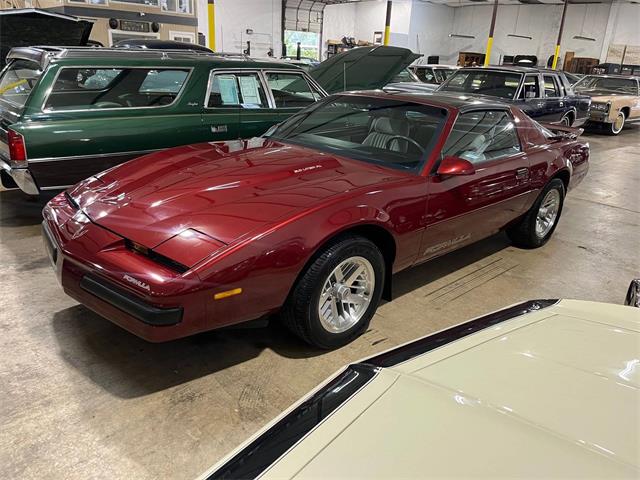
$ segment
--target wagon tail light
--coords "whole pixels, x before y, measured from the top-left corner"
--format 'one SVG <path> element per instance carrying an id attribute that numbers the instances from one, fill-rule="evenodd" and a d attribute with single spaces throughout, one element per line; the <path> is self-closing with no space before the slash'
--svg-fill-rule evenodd
<path id="1" fill-rule="evenodd" d="M 15 130 L 8 129 L 7 135 L 8 137 L 8 143 L 10 160 L 13 167 L 27 167 L 27 161 L 26 148 L 24 138 L 22 135 L 14 131 Z"/>

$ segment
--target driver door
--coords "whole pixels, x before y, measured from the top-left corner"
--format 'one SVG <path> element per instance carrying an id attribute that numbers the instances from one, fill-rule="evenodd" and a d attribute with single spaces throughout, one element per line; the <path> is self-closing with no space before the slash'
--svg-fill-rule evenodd
<path id="1" fill-rule="evenodd" d="M 427 225 L 422 242 L 422 260 L 427 260 L 492 235 L 523 213 L 525 206 L 525 194 L 529 189 L 529 160 L 522 148 L 511 112 L 506 110 L 478 110 L 459 115 L 442 151 L 442 157 L 453 156 L 468 160 L 474 166 L 475 172 L 469 175 L 452 175 L 444 176 L 433 173 L 429 178 L 429 195 L 427 215 Z"/>

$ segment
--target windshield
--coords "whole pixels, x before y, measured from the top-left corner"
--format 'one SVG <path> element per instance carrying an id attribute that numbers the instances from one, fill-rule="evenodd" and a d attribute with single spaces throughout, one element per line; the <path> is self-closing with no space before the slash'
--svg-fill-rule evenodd
<path id="1" fill-rule="evenodd" d="M 447 113 L 445 109 L 409 102 L 378 98 L 342 95 L 331 97 L 304 110 L 283 123 L 269 136 L 285 143 L 289 142 L 367 162 L 378 164 L 393 168 L 418 171 L 433 149 L 442 129 Z"/>
<path id="2" fill-rule="evenodd" d="M 638 82 L 634 79 L 630 79 L 607 77 L 587 76 L 574 85 L 574 90 L 579 92 L 592 91 L 605 91 L 615 93 L 638 95 Z"/>
<path id="3" fill-rule="evenodd" d="M 389 83 L 415 82 L 420 81 L 407 67 L 393 77 Z"/>
<path id="4" fill-rule="evenodd" d="M 452 75 L 456 70 L 454 69 L 438 68 L 434 69 L 435 76 L 438 83 L 442 83 Z"/>
<path id="5" fill-rule="evenodd" d="M 0 100 L 4 101 L 22 108 L 25 104 L 32 90 L 39 79 L 42 73 L 37 63 L 25 60 L 16 60 L 9 65 L 0 80 Z"/>
<path id="6" fill-rule="evenodd" d="M 488 95 L 501 98 L 512 99 L 514 98 L 519 86 L 521 78 L 521 74 L 515 73 L 481 69 L 474 69 L 472 70 L 459 70 L 452 74 L 442 85 L 439 90 L 474 94 Z"/>

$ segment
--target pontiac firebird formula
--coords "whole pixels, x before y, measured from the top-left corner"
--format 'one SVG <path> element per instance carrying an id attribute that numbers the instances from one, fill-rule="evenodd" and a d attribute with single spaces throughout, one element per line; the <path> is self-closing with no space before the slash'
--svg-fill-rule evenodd
<path id="1" fill-rule="evenodd" d="M 395 94 L 376 91 L 331 96 L 295 115 L 264 136 L 248 140 L 189 145 L 147 155 L 90 178 L 54 198 L 44 209 L 44 240 L 65 292 L 91 309 L 133 333 L 155 343 L 279 313 L 284 323 L 303 339 L 324 349 L 345 345 L 365 330 L 382 296 L 391 297 L 392 274 L 506 229 L 514 244 L 527 248 L 540 247 L 551 237 L 560 217 L 565 193 L 581 181 L 588 169 L 589 147 L 577 138 L 581 131 L 565 127 L 544 128 L 514 107 L 460 96 Z"/>

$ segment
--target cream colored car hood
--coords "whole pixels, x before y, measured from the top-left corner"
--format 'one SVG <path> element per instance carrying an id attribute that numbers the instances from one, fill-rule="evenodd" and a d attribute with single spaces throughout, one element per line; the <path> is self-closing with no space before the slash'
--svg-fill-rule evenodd
<path id="1" fill-rule="evenodd" d="M 640 459 L 640 310 L 629 307 L 564 300 L 556 305 L 503 322 L 390 368 L 382 368 L 372 380 L 268 468 L 260 478 L 338 478 L 543 477 L 638 478 Z"/>

